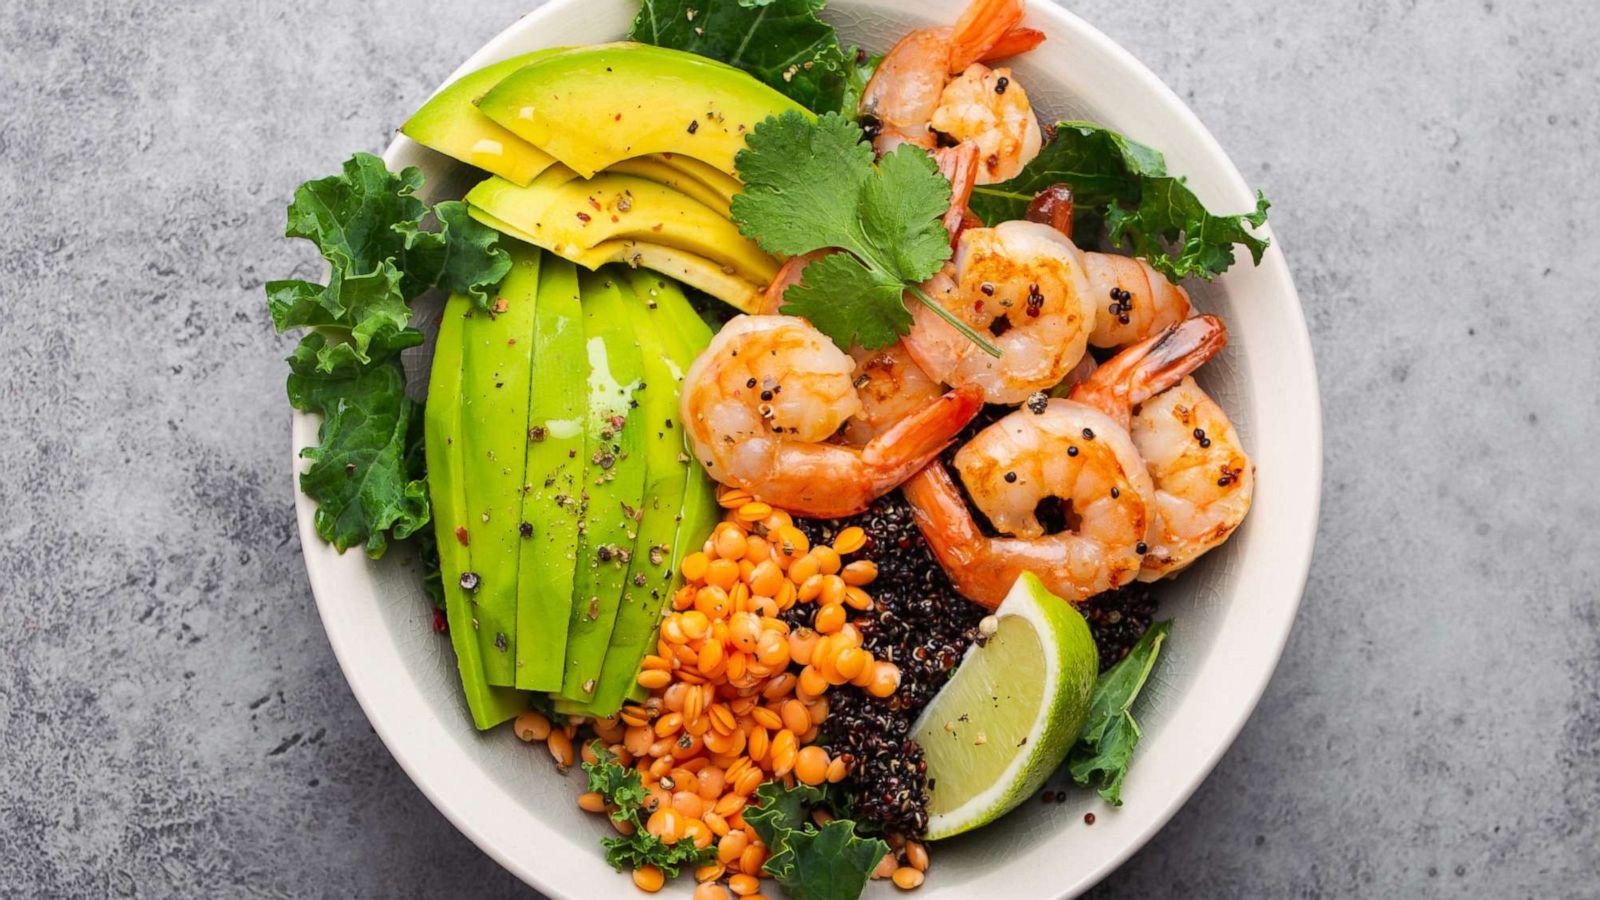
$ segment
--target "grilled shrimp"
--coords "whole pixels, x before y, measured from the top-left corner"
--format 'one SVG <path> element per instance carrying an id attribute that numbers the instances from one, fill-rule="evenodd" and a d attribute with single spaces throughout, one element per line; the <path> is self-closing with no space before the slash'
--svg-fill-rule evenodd
<path id="1" fill-rule="evenodd" d="M 1154 488 L 1146 553 L 1139 579 L 1146 582 L 1172 576 L 1229 538 L 1249 511 L 1253 492 L 1254 468 L 1225 412 L 1188 376 L 1175 386 L 1144 402 L 1132 420 L 1131 436 L 1148 469 Z"/>
<path id="2" fill-rule="evenodd" d="M 1017 27 L 1023 16 L 1023 0 L 975 0 L 953 27 L 916 30 L 903 37 L 882 60 L 862 95 L 859 112 L 877 121 L 874 148 L 883 154 L 906 142 L 933 151 L 941 133 L 960 143 L 973 143 L 978 149 L 978 184 L 992 184 L 1012 177 L 1041 150 L 1042 132 L 1024 90 L 1014 81 L 1009 68 L 989 69 L 982 61 L 1022 52 L 1043 40 L 1040 33 Z"/>
<path id="3" fill-rule="evenodd" d="M 1144 339 L 1188 318 L 1192 311 L 1186 289 L 1172 283 L 1142 260 L 1121 255 L 1085 252 L 1087 271 L 1097 299 L 1094 328 L 1089 337 L 1089 344 L 1102 348 L 1121 347 Z"/>
<path id="4" fill-rule="evenodd" d="M 982 403 L 976 391 L 953 391 L 892 425 L 859 449 L 824 442 L 862 408 L 853 381 L 854 361 L 802 319 L 783 316 L 738 316 L 727 323 L 689 368 L 681 389 L 680 410 L 691 448 L 710 476 L 721 483 L 741 488 L 772 505 L 809 516 L 834 517 L 862 511 L 876 498 L 894 488 L 936 456 L 977 412 Z"/>
<path id="5" fill-rule="evenodd" d="M 905 350 L 903 343 L 899 342 L 875 351 L 854 345 L 848 353 L 856 365 L 851 379 L 860 400 L 860 409 L 848 419 L 842 432 L 844 443 L 858 447 L 865 445 L 898 421 L 915 411 L 935 402 L 944 391 L 940 384 L 926 375 Z M 818 251 L 787 260 L 765 293 L 762 312 L 777 315 L 786 288 L 800 282 L 805 266 L 830 251 Z"/>
<path id="6" fill-rule="evenodd" d="M 1183 288 L 1172 283 L 1142 260 L 1130 257 L 1085 251 L 1084 256 L 1090 282 L 1097 296 L 1095 326 L 1088 342 L 1093 346 L 1103 348 L 1120 347 L 1148 337 L 1189 317 L 1191 310 L 1188 294 Z M 1069 239 L 1073 237 L 1073 193 L 1066 184 L 1054 184 L 1038 192 L 1027 208 L 1025 219 L 1053 227 Z M 964 208 L 970 197 L 971 188 L 951 179 L 957 202 Z"/>
<path id="7" fill-rule="evenodd" d="M 873 350 L 853 346 L 849 355 L 857 362 L 853 379 L 861 404 L 860 412 L 849 419 L 843 432 L 844 441 L 853 446 L 863 446 L 903 418 L 935 402 L 944 391 L 942 385 L 924 372 L 911 357 L 901 341 L 885 348 Z"/>
<path id="8" fill-rule="evenodd" d="M 1081 383 L 1070 398 L 1030 404 L 980 432 L 956 454 L 955 464 L 972 501 L 1002 536 L 984 535 L 943 466 L 935 461 L 903 486 L 922 533 L 959 591 L 990 608 L 999 604 L 1022 571 L 1035 572 L 1054 593 L 1076 602 L 1127 583 L 1140 575 L 1156 485 L 1128 430 L 1134 406 L 1176 383 L 1217 352 L 1227 339 L 1221 321 L 1205 316 L 1184 322 L 1124 351 Z M 1047 535 L 1035 512 L 1042 500 L 1059 500 L 1067 528 Z"/>
<path id="9" fill-rule="evenodd" d="M 903 342 L 913 358 L 931 378 L 955 386 L 973 385 L 981 389 L 987 402 L 1017 404 L 1033 393 L 1057 385 L 1082 357 L 1095 319 L 1094 303 L 1082 253 L 1074 244 L 1049 226 L 1016 220 L 990 228 L 969 228 L 962 232 L 953 264 L 923 286 L 936 302 L 978 331 L 989 330 L 1003 355 L 994 359 L 921 303 L 913 306 L 913 327 Z"/>

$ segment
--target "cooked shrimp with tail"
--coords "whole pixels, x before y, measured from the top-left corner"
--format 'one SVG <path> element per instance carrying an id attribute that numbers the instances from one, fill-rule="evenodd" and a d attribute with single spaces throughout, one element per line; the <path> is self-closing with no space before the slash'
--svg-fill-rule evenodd
<path id="1" fill-rule="evenodd" d="M 784 316 L 739 316 L 729 321 L 689 368 L 681 387 L 680 410 L 692 450 L 710 476 L 723 484 L 743 488 L 759 499 L 791 512 L 814 517 L 836 517 L 863 511 L 875 499 L 898 486 L 937 455 L 977 413 L 982 403 L 977 391 L 952 391 L 892 424 L 860 448 L 826 442 L 862 407 L 854 382 L 855 361 L 802 319 Z"/>
<path id="2" fill-rule="evenodd" d="M 940 145 L 941 135 L 956 144 L 971 143 L 976 149 L 976 183 L 991 184 L 1012 178 L 1041 151 L 1042 130 L 1025 93 L 1008 68 L 990 68 L 982 63 L 1024 52 L 1043 40 L 1043 33 L 1020 27 L 1024 12 L 1022 0 L 975 0 L 952 27 L 919 29 L 906 35 L 885 56 L 864 90 L 859 109 L 874 127 L 874 148 L 883 154 L 906 142 L 931 151 Z"/>
<path id="3" fill-rule="evenodd" d="M 1148 469 L 1154 486 L 1147 549 L 1139 579 L 1145 582 L 1170 577 L 1228 539 L 1250 511 L 1254 482 L 1254 465 L 1248 457 L 1227 414 L 1190 377 L 1144 402 L 1133 418 L 1131 435 Z"/>
<path id="4" fill-rule="evenodd" d="M 1083 253 L 1060 233 L 1046 225 L 1015 220 L 990 228 L 968 228 L 961 235 L 953 263 L 923 286 L 931 298 L 945 310 L 980 333 L 988 332 L 1002 355 L 993 358 L 932 310 L 918 303 L 912 308 L 913 325 L 904 342 L 911 356 L 931 378 L 956 386 L 976 386 L 988 403 L 1019 403 L 1031 394 L 1058 384 L 1083 357 L 1094 322 L 1094 300 Z"/>
<path id="5" fill-rule="evenodd" d="M 997 606 L 1023 571 L 1035 572 L 1055 594 L 1076 602 L 1130 582 L 1140 574 L 1155 487 L 1128 429 L 1135 405 L 1176 384 L 1226 345 L 1226 331 L 1220 320 L 1208 316 L 1188 320 L 1126 350 L 1090 375 L 1067 399 L 1036 400 L 980 432 L 957 453 L 954 462 L 972 502 L 1001 536 L 985 535 L 946 469 L 935 461 L 903 487 L 922 533 L 959 591 L 983 605 Z M 1058 501 L 1066 528 L 1049 534 L 1035 512 L 1048 500 Z"/>
<path id="6" fill-rule="evenodd" d="M 1116 348 L 1142 340 L 1191 316 L 1191 306 L 1187 292 L 1180 286 L 1172 283 L 1143 260 L 1134 257 L 1085 251 L 1084 255 L 1090 282 L 1098 295 L 1094 327 L 1088 342 L 1096 348 Z M 1069 239 L 1073 237 L 1073 193 L 1066 184 L 1056 184 L 1039 191 L 1026 210 L 1026 220 L 1050 225 Z M 951 179 L 952 191 L 960 196 L 953 204 L 965 207 L 972 187 Z M 971 221 L 965 216 L 957 222 Z"/>

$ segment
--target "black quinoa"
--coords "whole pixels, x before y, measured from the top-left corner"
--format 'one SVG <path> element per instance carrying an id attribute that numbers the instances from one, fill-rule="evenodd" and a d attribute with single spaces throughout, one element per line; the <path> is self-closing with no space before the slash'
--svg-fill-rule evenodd
<path id="1" fill-rule="evenodd" d="M 853 817 L 868 830 L 919 836 L 927 826 L 926 766 L 922 749 L 909 735 L 912 722 L 948 679 L 977 634 L 977 624 L 989 611 L 958 594 L 917 528 L 906 500 L 896 490 L 859 515 L 833 520 L 795 519 L 812 544 L 830 543 L 845 526 L 862 527 L 868 542 L 849 558 L 873 560 L 880 574 L 867 589 L 875 600 L 872 610 L 851 612 L 851 620 L 862 633 L 864 647 L 877 658 L 891 660 L 902 672 L 901 686 L 890 698 L 877 698 L 849 684 L 829 689 L 830 710 L 821 741 L 834 754 L 849 754 L 851 769 L 842 786 L 854 798 Z M 1152 585 L 1136 583 L 1079 604 L 1099 650 L 1102 672 L 1124 657 L 1153 621 L 1156 603 Z M 1014 410 L 993 405 L 984 409 L 943 455 L 942 462 L 951 467 L 954 452 L 978 432 Z M 797 604 L 780 615 L 792 627 L 812 627 L 816 603 Z M 1037 512 L 1049 531 L 1063 527 L 1059 511 L 1046 502 Z M 993 534 L 985 517 L 973 509 L 981 528 Z"/>
<path id="2" fill-rule="evenodd" d="M 852 621 L 862 634 L 863 644 L 876 658 L 890 660 L 902 669 L 901 687 L 889 698 L 877 698 L 848 684 L 829 690 L 830 712 L 824 728 L 824 740 L 833 754 L 849 754 L 853 761 L 844 787 L 855 798 L 854 815 L 858 821 L 885 831 L 916 835 L 925 831 L 927 797 L 922 749 L 908 736 L 914 718 L 946 682 L 976 634 L 977 624 L 987 611 L 962 597 L 953 587 L 913 522 L 909 506 L 897 492 L 876 501 L 866 513 L 840 520 L 796 520 L 813 544 L 831 542 L 840 529 L 853 525 L 864 529 L 868 543 L 850 559 L 868 559 L 878 564 L 879 576 L 868 588 L 874 599 L 873 609 L 853 613 Z M 811 626 L 816 604 L 798 604 L 782 615 L 792 625 Z"/>
<path id="3" fill-rule="evenodd" d="M 1087 621 L 1099 652 L 1100 670 L 1104 672 L 1123 659 L 1146 631 L 1154 619 L 1157 603 L 1155 586 L 1148 583 L 1135 582 L 1118 589 L 1100 594 L 1077 606 Z"/>

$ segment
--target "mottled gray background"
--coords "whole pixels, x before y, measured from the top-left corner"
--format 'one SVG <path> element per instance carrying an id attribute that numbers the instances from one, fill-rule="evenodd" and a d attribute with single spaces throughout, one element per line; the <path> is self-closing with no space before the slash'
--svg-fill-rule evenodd
<path id="1" fill-rule="evenodd" d="M 0 890 L 6 896 L 528 896 L 430 807 L 377 741 L 341 678 L 313 608 L 293 526 L 282 362 L 290 341 L 271 334 L 260 286 L 265 278 L 317 274 L 302 248 L 281 240 L 284 204 L 299 180 L 331 171 L 353 149 L 381 150 L 397 122 L 461 59 L 529 6 L 528 0 L 379 4 L 5 1 L 0 28 L 0 590 Z M 1328 428 L 1322 533 L 1304 607 L 1276 679 L 1233 750 L 1172 825 L 1101 888 L 1101 896 L 1597 896 L 1600 865 L 1600 500 L 1590 459 L 1600 439 L 1597 275 L 1600 271 L 1599 11 L 1587 0 L 1452 2 L 1448 0 L 1193 0 L 1178 4 L 1079 0 L 1074 7 L 1143 59 L 1191 104 L 1246 173 L 1275 199 L 1274 222 L 1298 278 L 1318 355 Z"/>

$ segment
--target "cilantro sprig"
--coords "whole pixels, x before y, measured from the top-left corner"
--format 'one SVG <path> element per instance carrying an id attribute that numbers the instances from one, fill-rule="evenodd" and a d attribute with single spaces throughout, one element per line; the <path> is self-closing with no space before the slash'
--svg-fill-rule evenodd
<path id="1" fill-rule="evenodd" d="M 845 350 L 855 342 L 870 350 L 890 345 L 909 332 L 913 319 L 902 298 L 907 292 L 996 358 L 999 350 L 931 298 L 917 285 L 935 274 L 951 256 L 950 237 L 941 220 L 951 201 L 951 188 L 928 155 L 916 147 L 903 146 L 875 161 L 862 129 L 847 117 L 832 112 L 813 120 L 794 110 L 755 125 L 735 161 L 745 189 L 732 200 L 732 217 L 742 232 L 772 254 L 795 256 L 823 249 L 840 250 L 806 267 L 801 282 L 785 291 L 783 312 L 804 317 Z"/>

